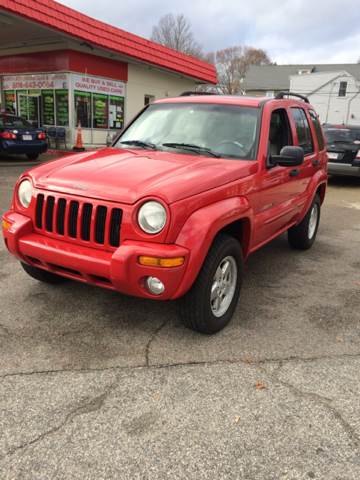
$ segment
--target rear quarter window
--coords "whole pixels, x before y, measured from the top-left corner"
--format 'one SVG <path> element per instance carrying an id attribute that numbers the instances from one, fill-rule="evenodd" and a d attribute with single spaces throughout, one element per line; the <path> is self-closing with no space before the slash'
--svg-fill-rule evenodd
<path id="1" fill-rule="evenodd" d="M 312 136 L 310 126 L 308 120 L 304 111 L 302 108 L 292 107 L 291 111 L 295 124 L 298 138 L 299 146 L 303 148 L 305 156 L 306 155 L 314 152 L 314 148 Z"/>
<path id="2" fill-rule="evenodd" d="M 319 149 L 319 150 L 323 150 L 324 148 L 324 139 L 321 127 L 318 116 L 317 115 L 313 110 L 309 110 L 309 114 L 312 122 L 313 123 L 318 143 Z"/>

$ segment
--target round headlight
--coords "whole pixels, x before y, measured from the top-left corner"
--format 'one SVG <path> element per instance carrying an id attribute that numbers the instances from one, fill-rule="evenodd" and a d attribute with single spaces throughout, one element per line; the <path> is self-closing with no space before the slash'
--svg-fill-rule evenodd
<path id="1" fill-rule="evenodd" d="M 30 204 L 32 196 L 33 190 L 31 182 L 28 180 L 23 180 L 20 184 L 18 190 L 18 198 L 21 204 L 24 208 L 28 208 Z"/>
<path id="2" fill-rule="evenodd" d="M 139 225 L 144 232 L 151 234 L 155 234 L 160 232 L 164 227 L 166 223 L 167 217 L 166 210 L 163 205 L 156 201 L 149 201 L 142 205 L 138 213 L 138 221 Z"/>

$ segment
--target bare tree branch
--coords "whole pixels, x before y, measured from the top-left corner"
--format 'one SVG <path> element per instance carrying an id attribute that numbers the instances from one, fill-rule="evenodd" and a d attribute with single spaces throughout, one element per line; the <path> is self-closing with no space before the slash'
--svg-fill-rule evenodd
<path id="1" fill-rule="evenodd" d="M 203 54 L 201 45 L 195 41 L 191 28 L 191 25 L 188 19 L 182 14 L 174 16 L 173 14 L 167 14 L 160 19 L 158 24 L 153 27 L 151 39 L 156 42 L 163 45 L 181 52 L 201 58 L 203 58 Z"/>

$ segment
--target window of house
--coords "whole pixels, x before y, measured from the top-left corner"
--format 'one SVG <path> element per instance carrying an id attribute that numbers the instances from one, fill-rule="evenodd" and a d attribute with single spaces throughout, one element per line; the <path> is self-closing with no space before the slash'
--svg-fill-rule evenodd
<path id="1" fill-rule="evenodd" d="M 314 150 L 312 137 L 309 123 L 305 113 L 302 108 L 291 108 L 292 114 L 295 123 L 298 139 L 299 144 L 303 149 L 305 155 L 313 152 Z"/>
<path id="2" fill-rule="evenodd" d="M 144 106 L 149 105 L 151 103 L 155 100 L 155 96 L 154 95 L 150 95 L 146 94 L 144 97 Z"/>
<path id="3" fill-rule="evenodd" d="M 55 91 L 56 118 L 56 126 L 69 126 L 69 103 L 68 90 L 64 89 L 60 89 Z"/>
<path id="4" fill-rule="evenodd" d="M 349 83 L 345 81 L 341 81 L 339 85 L 339 89 L 338 96 L 341 97 L 345 97 L 346 95 L 347 87 L 347 83 Z"/>
<path id="5" fill-rule="evenodd" d="M 319 148 L 319 150 L 323 150 L 324 148 L 324 140 L 322 131 L 318 116 L 317 115 L 313 110 L 310 110 L 309 112 L 312 123 L 313 123 L 316 134 L 317 139 Z"/>
<path id="6" fill-rule="evenodd" d="M 278 109 L 273 111 L 271 116 L 269 132 L 269 155 L 279 155 L 281 150 L 285 146 L 292 145 L 293 141 L 291 133 L 290 125 L 287 113 L 285 109 Z"/>

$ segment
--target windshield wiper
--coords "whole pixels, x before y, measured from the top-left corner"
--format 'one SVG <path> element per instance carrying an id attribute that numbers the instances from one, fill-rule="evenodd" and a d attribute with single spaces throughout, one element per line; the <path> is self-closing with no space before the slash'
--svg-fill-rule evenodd
<path id="1" fill-rule="evenodd" d="M 120 141 L 121 144 L 128 145 L 132 145 L 144 148 L 156 149 L 156 145 L 150 142 L 147 142 L 139 140 L 128 140 L 126 141 Z"/>
<path id="2" fill-rule="evenodd" d="M 335 140 L 331 143 L 353 143 L 351 140 Z"/>
<path id="3" fill-rule="evenodd" d="M 206 153 L 212 156 L 217 158 L 221 158 L 220 154 L 214 152 L 210 149 L 193 144 L 184 143 L 166 142 L 168 143 L 163 143 L 162 146 L 173 148 L 177 148 L 186 150 L 190 150 L 196 152 L 200 154 L 202 153 Z"/>

